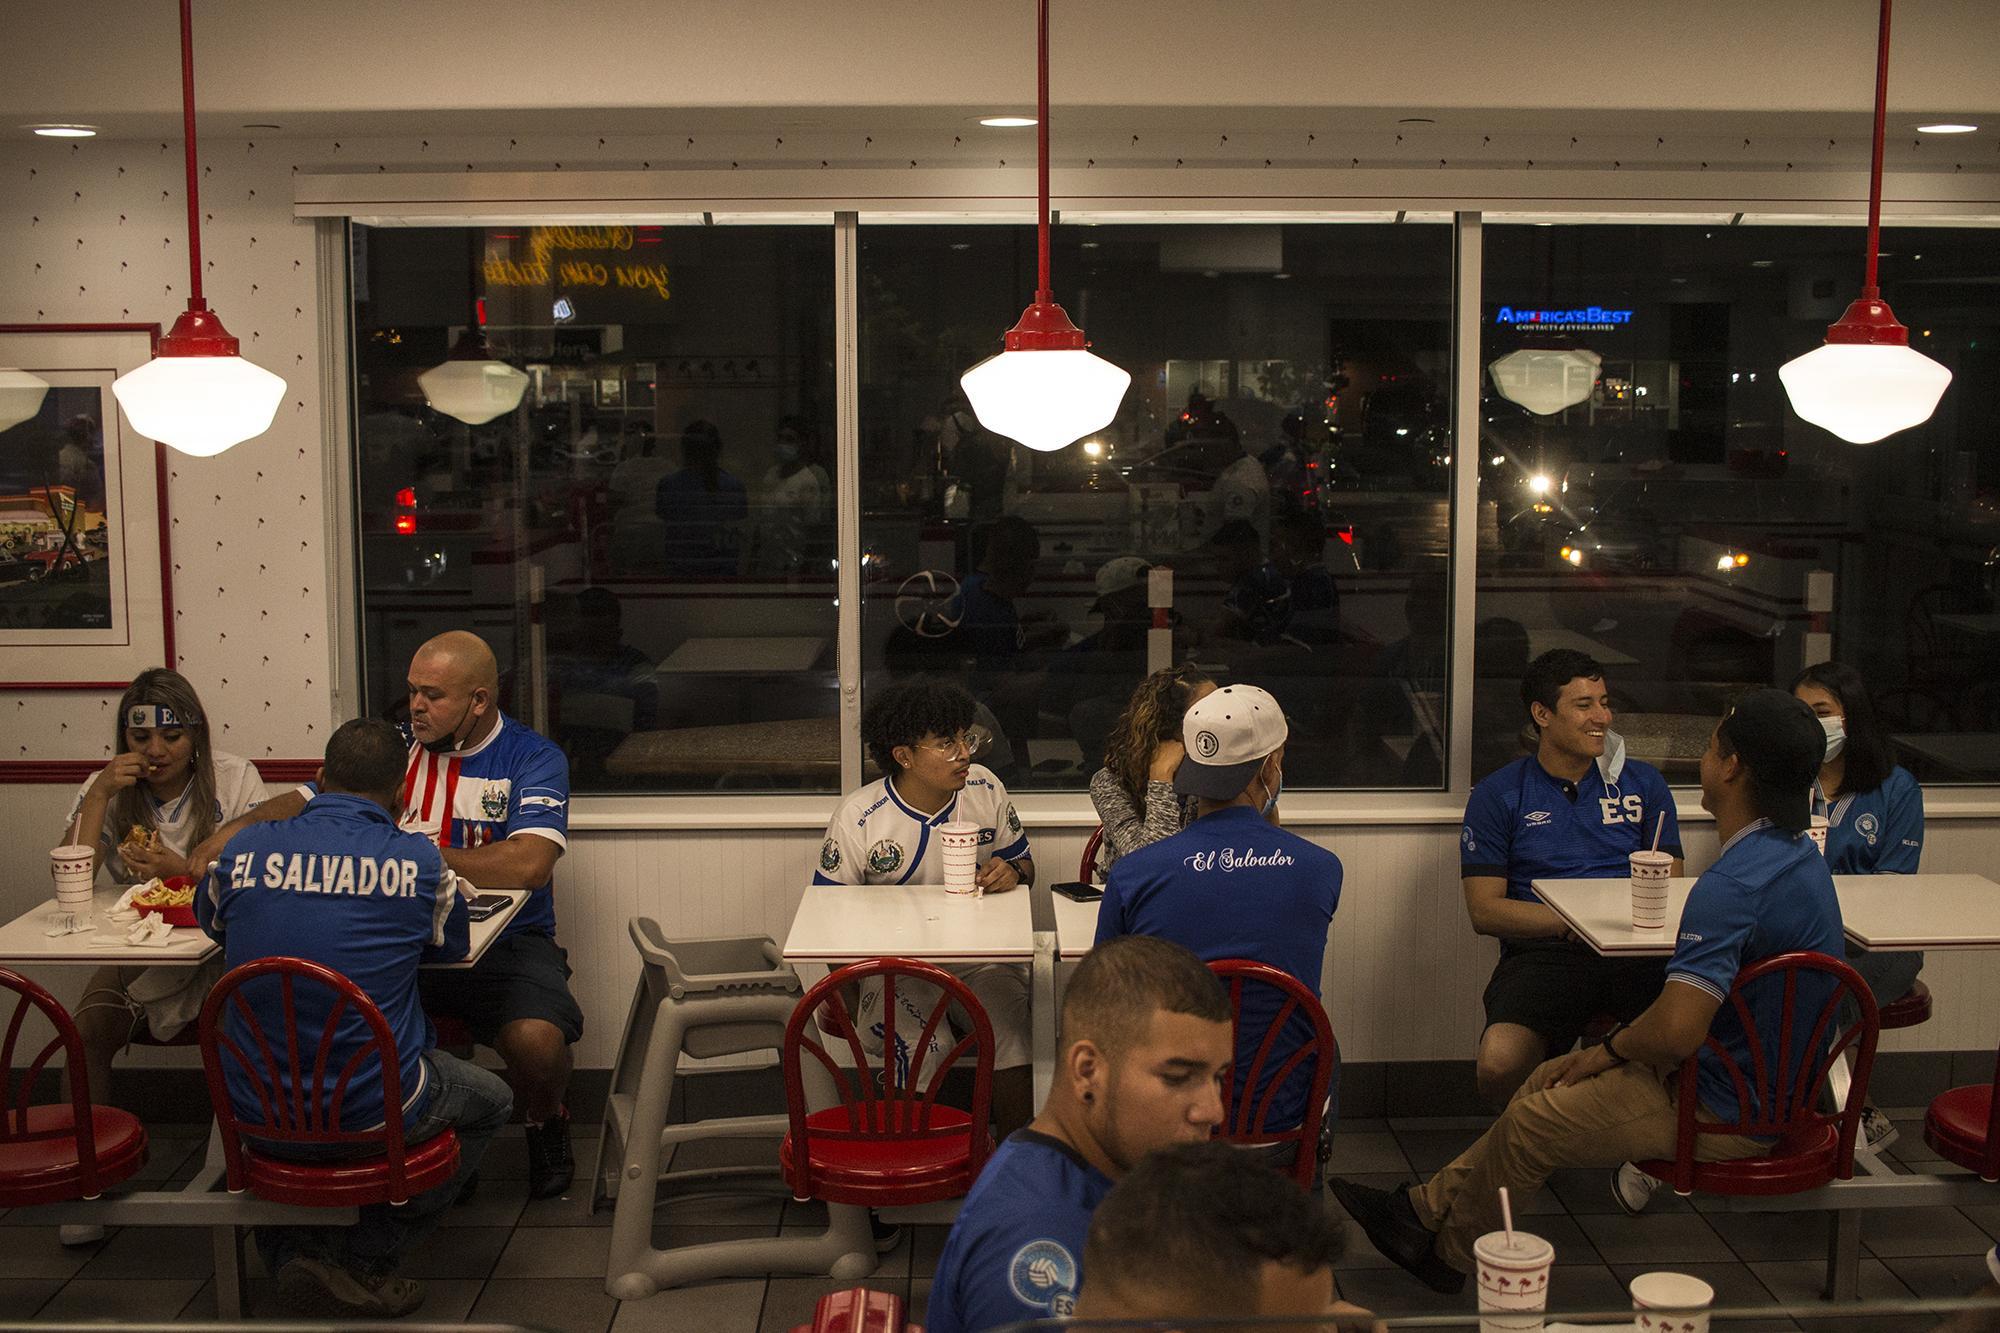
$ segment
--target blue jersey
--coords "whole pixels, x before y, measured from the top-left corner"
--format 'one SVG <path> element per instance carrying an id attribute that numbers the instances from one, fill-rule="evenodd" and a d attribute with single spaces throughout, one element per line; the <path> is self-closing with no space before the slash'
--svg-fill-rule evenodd
<path id="1" fill-rule="evenodd" d="M 1894 767 L 1881 786 L 1872 791 L 1843 795 L 1822 811 L 1829 819 L 1826 856 L 1833 874 L 1917 873 L 1924 834 L 1923 794 L 1916 780 L 1904 768 Z"/>
<path id="2" fill-rule="evenodd" d="M 252 824 L 230 839 L 196 899 L 201 927 L 222 944 L 228 968 L 271 956 L 299 957 L 321 964 L 349 977 L 379 1007 L 396 1043 L 406 1125 L 421 1112 L 430 1094 L 420 1056 L 436 1042 L 418 995 L 418 962 L 465 958 L 470 945 L 467 908 L 433 841 L 398 830 L 388 811 L 368 798 L 339 792 L 318 795 L 293 819 Z M 357 1071 L 342 1102 L 342 1128 L 370 1129 L 385 1121 L 380 1067 L 372 1062 Z M 285 1019 L 275 981 L 254 982 L 244 992 L 273 1051 L 284 1052 Z M 343 1013 L 327 1062 L 329 1093 L 349 1057 L 365 1043 L 369 1032 L 357 1014 Z M 297 1015 L 299 1049 L 308 1070 L 316 1059 L 328 1012 L 322 1003 L 300 1004 Z M 231 1101 L 245 1118 L 263 1119 L 253 1079 L 229 1062 Z M 225 1015 L 225 1029 L 244 1051 L 256 1052 L 259 1044 L 232 1005 Z M 324 990 L 298 991 L 300 999 L 324 1000 Z"/>
<path id="3" fill-rule="evenodd" d="M 1461 838 L 1461 876 L 1504 877 L 1510 900 L 1540 902 L 1530 884 L 1537 878 L 1623 878 L 1629 875 L 1629 853 L 1652 845 L 1653 831 L 1663 812 L 1666 820 L 1658 847 L 1676 857 L 1683 855 L 1674 803 L 1664 777 L 1652 766 L 1628 759 L 1610 779 L 1595 762 L 1574 784 L 1550 774 L 1532 754 L 1500 768 L 1475 786 L 1468 801 Z"/>
<path id="4" fill-rule="evenodd" d="M 1757 961 L 1781 953 L 1806 949 L 1840 959 L 1844 951 L 1843 928 L 1831 872 L 1810 839 L 1781 830 L 1761 819 L 1736 835 L 1691 890 L 1681 919 L 1676 950 L 1666 967 L 1666 979 L 1696 985 L 1723 1003 L 1709 1030 L 1751 1080 L 1755 1077 L 1743 1025 L 1727 998 L 1739 972 Z M 1835 984 L 1824 974 L 1808 974 L 1799 981 L 1791 1045 L 1782 1067 L 1795 1075 L 1813 1027 Z M 1697 1087 L 1702 1104 L 1724 1121 L 1736 1121 L 1739 1109 L 1734 1084 L 1721 1060 L 1704 1045 L 1698 1053 Z M 1768 1057 L 1779 1049 L 1784 979 L 1773 976 L 1756 983 L 1745 995 Z"/>
<path id="5" fill-rule="evenodd" d="M 960 1209 L 936 1265 L 925 1322 L 928 1333 L 977 1333 L 1010 1323 L 1071 1315 L 1080 1283 L 1082 1254 L 1091 1216 L 1114 1183 L 1059 1139 L 1024 1129 L 1009 1137 L 993 1154 Z"/>
<path id="6" fill-rule="evenodd" d="M 476 848 L 522 834 L 544 837 L 565 850 L 569 778 L 567 759 L 558 747 L 520 723 L 501 714 L 492 733 L 471 749 L 439 755 L 423 749 L 403 726 L 404 736 L 411 741 L 402 795 L 401 828 L 430 838 L 438 848 Z M 500 939 L 527 931 L 555 936 L 553 877 L 534 891 L 504 929 Z"/>
<path id="7" fill-rule="evenodd" d="M 1253 807 L 1231 806 L 1197 819 L 1181 832 L 1120 857 L 1110 870 L 1097 921 L 1096 943 L 1122 935 L 1149 935 L 1176 941 L 1207 961 L 1229 958 L 1249 959 L 1282 969 L 1318 995 L 1330 922 L 1339 902 L 1342 866 L 1335 854 L 1293 833 L 1270 825 Z M 1269 986 L 1246 989 L 1232 1107 L 1241 1106 L 1250 1064 L 1280 1005 L 1279 997 Z M 1308 1084 L 1300 1069 L 1272 1099 L 1268 1127 L 1277 1130 L 1296 1128 L 1301 1123 Z M 1268 1057 L 1267 1078 L 1313 1035 L 1309 1023 L 1295 1015 Z M 1269 1084 L 1250 1091 L 1260 1101 Z"/>

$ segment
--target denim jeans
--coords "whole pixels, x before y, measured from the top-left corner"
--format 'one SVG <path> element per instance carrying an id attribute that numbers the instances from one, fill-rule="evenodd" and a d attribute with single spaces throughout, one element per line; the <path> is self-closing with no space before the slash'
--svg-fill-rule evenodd
<path id="1" fill-rule="evenodd" d="M 508 1121 L 512 1110 L 512 1091 L 497 1074 L 437 1049 L 423 1054 L 431 1093 L 424 1110 L 405 1129 L 406 1144 L 417 1144 L 449 1129 L 457 1131 L 460 1148 L 460 1164 L 452 1180 L 415 1196 L 402 1205 L 374 1204 L 363 1206 L 353 1227 L 259 1227 L 255 1239 L 268 1271 L 275 1275 L 285 1262 L 301 1254 L 328 1260 L 364 1274 L 380 1275 L 392 1272 L 405 1252 L 433 1229 L 478 1165 L 493 1135 Z M 340 1160 L 358 1155 L 351 1145 L 270 1145 L 261 1148 L 270 1155 L 305 1161 Z"/>

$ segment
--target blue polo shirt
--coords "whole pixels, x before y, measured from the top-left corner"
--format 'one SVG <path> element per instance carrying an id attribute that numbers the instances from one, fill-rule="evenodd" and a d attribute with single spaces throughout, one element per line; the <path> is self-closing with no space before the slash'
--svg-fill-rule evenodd
<path id="1" fill-rule="evenodd" d="M 1923 795 L 1917 781 L 1903 768 L 1895 767 L 1881 785 L 1873 791 L 1843 795 L 1822 811 L 1829 819 L 1826 856 L 1833 874 L 1917 873 L 1924 835 Z"/>
<path id="2" fill-rule="evenodd" d="M 1653 830 L 1662 812 L 1666 821 L 1658 848 L 1680 858 L 1682 851 L 1675 806 L 1665 780 L 1655 767 L 1627 759 L 1615 780 L 1606 778 L 1599 763 L 1593 763 L 1580 781 L 1572 783 L 1549 773 L 1532 754 L 1499 769 L 1476 785 L 1468 800 L 1461 837 L 1461 876 L 1504 877 L 1510 900 L 1540 902 L 1530 885 L 1536 878 L 1623 878 L 1629 874 L 1629 853 L 1652 845 Z"/>
<path id="3" fill-rule="evenodd" d="M 1740 970 L 1775 954 L 1803 950 L 1841 958 L 1845 949 L 1842 922 L 1830 869 L 1810 839 L 1759 820 L 1733 837 L 1714 864 L 1694 883 L 1681 918 L 1676 950 L 1666 967 L 1667 980 L 1696 985 L 1724 1004 L 1711 1024 L 1710 1036 L 1724 1047 L 1749 1081 L 1755 1079 L 1747 1034 L 1728 996 Z M 1790 1047 L 1780 1041 L 1784 978 L 1768 977 L 1748 988 L 1745 997 L 1767 1056 L 1782 1050 L 1786 1081 L 1796 1076 L 1801 1060 L 1824 1053 L 1807 1051 L 1813 1026 L 1836 984 L 1824 974 L 1805 974 L 1799 979 Z M 1697 1089 L 1703 1105 L 1724 1121 L 1736 1121 L 1739 1110 L 1735 1086 L 1722 1060 L 1704 1044 L 1697 1054 Z"/>
<path id="4" fill-rule="evenodd" d="M 1120 857 L 1109 874 L 1097 920 L 1096 943 L 1122 935 L 1152 935 L 1178 942 L 1206 961 L 1235 958 L 1257 961 L 1284 970 L 1318 996 L 1329 926 L 1340 897 L 1343 867 L 1335 854 L 1293 833 L 1271 825 L 1253 807 L 1232 806 L 1199 818 L 1179 833 Z M 1270 987 L 1245 988 L 1232 1108 L 1241 1105 L 1250 1064 L 1282 1001 Z M 1278 1130 L 1296 1128 L 1301 1122 L 1308 1085 L 1301 1068 L 1272 1099 L 1269 1126 Z M 1296 1015 L 1271 1051 L 1266 1070 L 1273 1073 L 1311 1036 L 1310 1022 Z M 1252 1090 L 1261 1099 L 1266 1088 Z"/>
<path id="5" fill-rule="evenodd" d="M 925 1321 L 929 1333 L 977 1333 L 1010 1323 L 1071 1315 L 1080 1285 L 1082 1254 L 1091 1216 L 1114 1183 L 1061 1140 L 1024 1128 L 1008 1138 L 990 1158 L 959 1211 L 937 1263 Z"/>

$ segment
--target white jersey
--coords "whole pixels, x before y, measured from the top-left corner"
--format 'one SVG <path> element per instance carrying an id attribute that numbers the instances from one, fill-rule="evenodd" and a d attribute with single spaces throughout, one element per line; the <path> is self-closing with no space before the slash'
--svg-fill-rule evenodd
<path id="1" fill-rule="evenodd" d="M 973 764 L 964 788 L 936 814 L 924 815 L 905 804 L 886 777 L 869 784 L 849 796 L 836 811 L 827 831 L 812 882 L 819 884 L 943 884 L 945 876 L 936 828 L 959 820 L 980 825 L 979 865 L 995 856 L 1011 861 L 1029 855 L 1029 842 L 1003 784 L 985 767 Z"/>
<path id="2" fill-rule="evenodd" d="M 265 783 L 255 766 L 248 760 L 219 750 L 210 755 L 215 777 L 215 804 L 212 827 L 217 827 L 248 812 L 265 798 Z M 191 798 L 153 805 L 153 823 L 164 844 L 175 853 L 185 856 L 192 849 L 195 806 Z M 130 829 L 112 827 L 108 811 L 98 844 L 101 863 L 114 883 L 131 883 L 137 878 L 116 850 Z M 65 820 L 65 829 L 75 823 L 95 775 L 80 785 Z"/>

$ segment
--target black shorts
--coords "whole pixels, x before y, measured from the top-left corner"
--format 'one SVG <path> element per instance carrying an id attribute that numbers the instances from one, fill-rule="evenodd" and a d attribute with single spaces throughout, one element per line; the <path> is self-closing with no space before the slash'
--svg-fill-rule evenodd
<path id="1" fill-rule="evenodd" d="M 1599 956 L 1581 942 L 1570 940 L 1533 940 L 1508 943 L 1483 995 L 1487 1025 L 1509 1023 L 1531 1028 L 1545 1041 L 1548 1058 L 1567 1052 L 1574 1046 L 1591 1020 L 1605 1013 L 1628 1023 L 1653 1003 L 1663 988 L 1665 960 L 1654 958 L 1608 958 Z"/>
<path id="2" fill-rule="evenodd" d="M 583 1015 L 566 982 L 571 974 L 564 951 L 550 936 L 533 931 L 523 931 L 494 942 L 472 968 L 460 970 L 426 969 L 419 972 L 420 997 L 428 1013 L 460 1020 L 481 1045 L 493 1046 L 500 1030 L 511 1021 L 537 1018 L 557 1026 L 571 1045 L 583 1036 Z"/>

